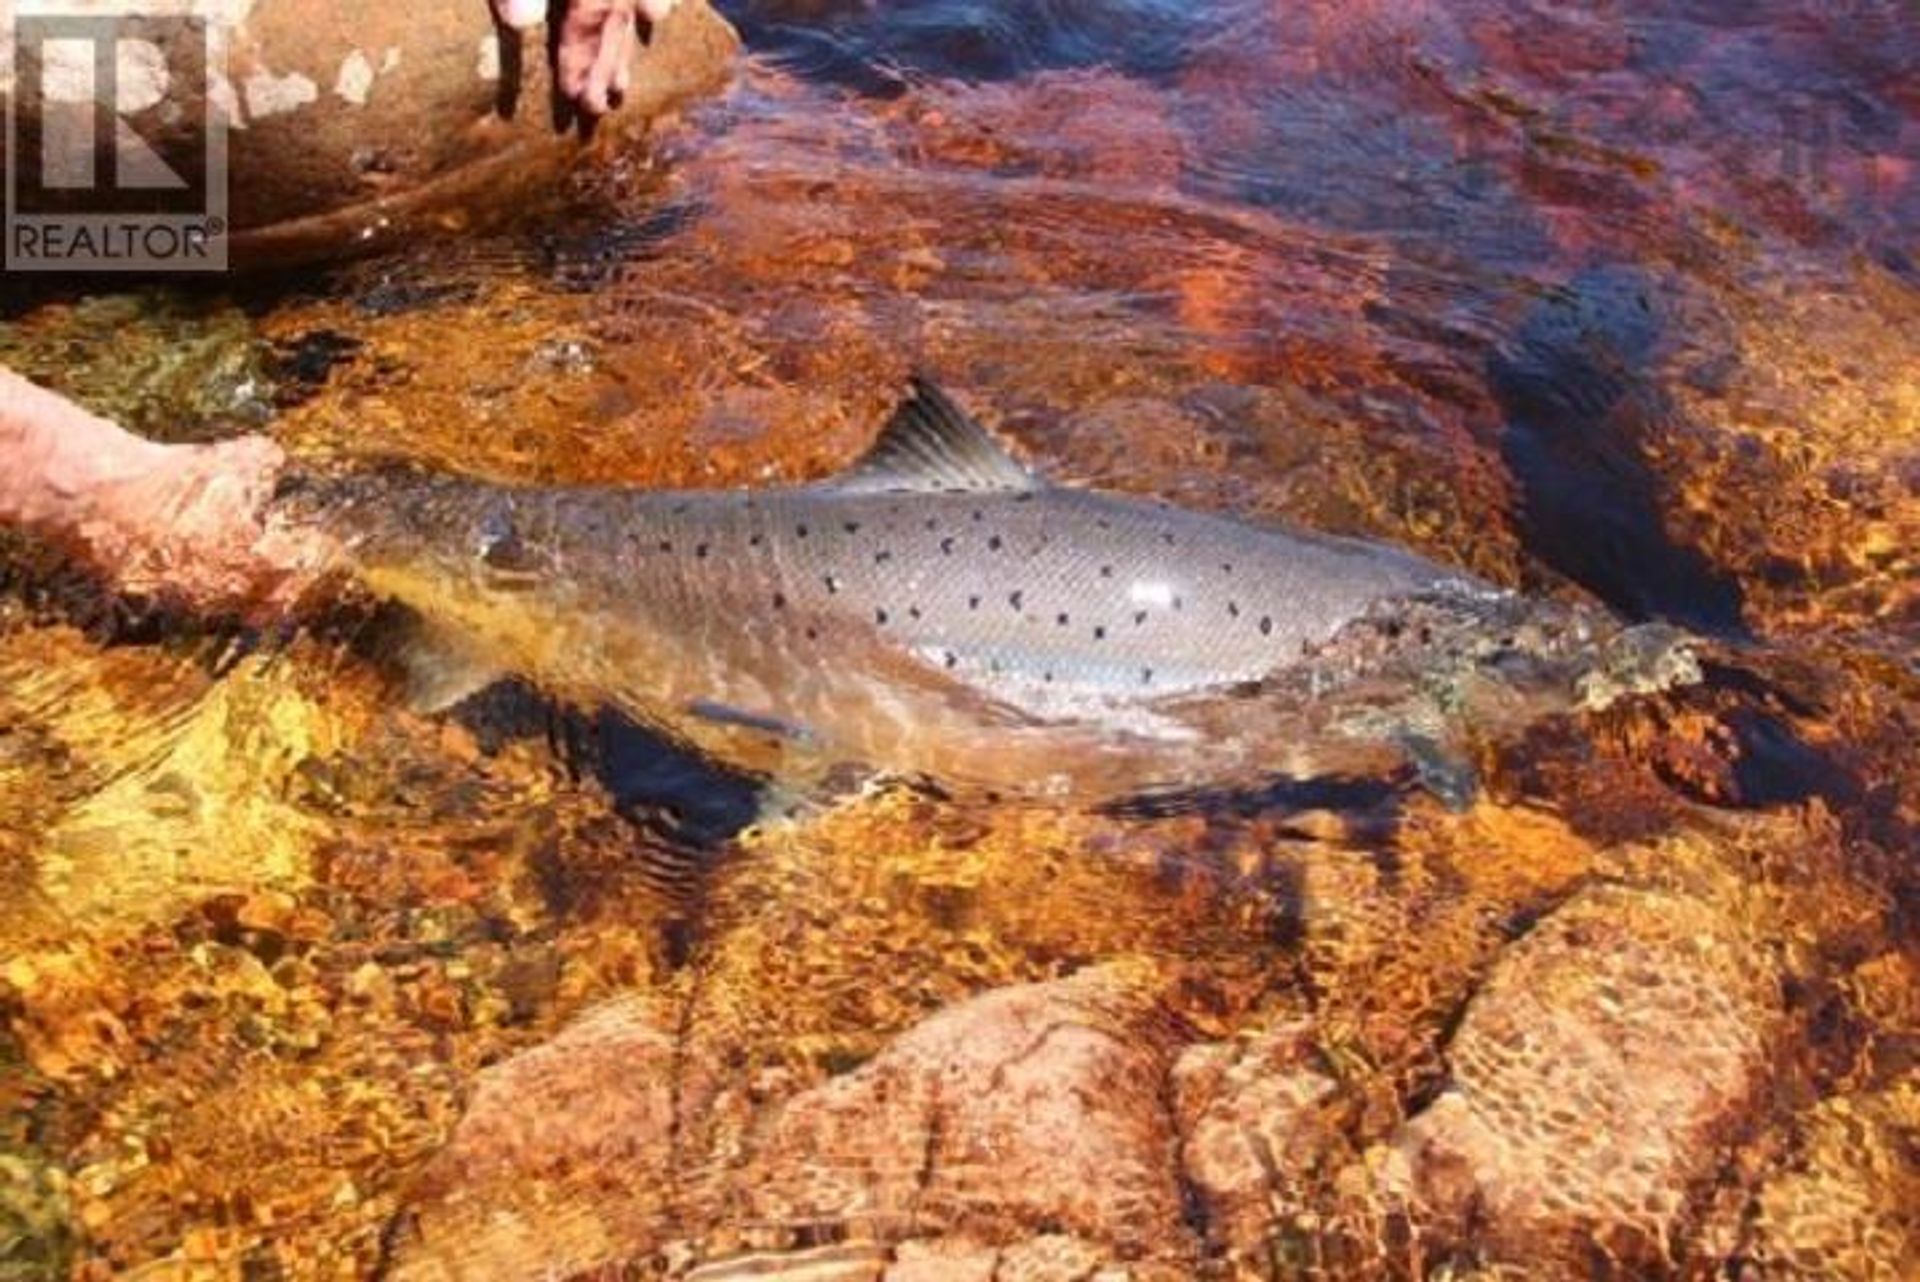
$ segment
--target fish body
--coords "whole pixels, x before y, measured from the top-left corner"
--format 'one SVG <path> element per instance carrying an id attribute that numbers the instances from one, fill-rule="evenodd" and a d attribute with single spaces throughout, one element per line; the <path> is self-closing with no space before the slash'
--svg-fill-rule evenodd
<path id="1" fill-rule="evenodd" d="M 344 478 L 321 485 L 316 501 L 369 590 L 410 607 L 438 636 L 446 698 L 491 675 L 521 674 L 574 701 L 613 704 L 738 766 L 773 771 L 797 761 L 856 761 L 896 771 L 1019 790 L 1106 792 L 1195 782 L 1247 744 L 1182 710 L 1296 668 L 1355 622 L 1417 597 L 1491 592 L 1463 575 L 1387 545 L 1244 523 L 1154 502 L 1048 485 L 1024 469 L 930 385 L 919 384 L 863 462 L 825 483 L 755 492 L 502 487 L 448 477 L 389 474 Z"/>

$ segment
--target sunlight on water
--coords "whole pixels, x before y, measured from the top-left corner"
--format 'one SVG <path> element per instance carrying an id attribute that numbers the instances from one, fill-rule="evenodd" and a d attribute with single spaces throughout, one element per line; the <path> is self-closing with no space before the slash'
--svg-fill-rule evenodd
<path id="1" fill-rule="evenodd" d="M 1896 1278 L 1920 1269 L 1920 757 L 1920 242 L 1920 30 L 1900 3 L 1542 4 L 741 0 L 727 7 L 751 47 L 733 90 L 571 188 L 566 208 L 512 234 L 433 244 L 306 278 L 94 297 L 8 296 L 0 360 L 153 436 L 187 441 L 264 429 L 316 466 L 395 458 L 493 481 L 705 488 L 806 482 L 860 455 L 914 368 L 934 371 L 1041 473 L 1061 481 L 1400 544 L 1505 588 L 1636 626 L 1581 650 L 1520 611 L 1371 669 L 1334 699 L 1307 677 L 1224 712 L 1212 732 L 1261 743 L 1259 779 L 1100 806 L 1013 804 L 842 768 L 769 784 L 662 741 L 630 715 L 508 682 L 441 714 L 408 707 L 384 618 L 342 609 L 296 636 L 257 635 L 113 602 L 10 535 L 0 605 L 0 1279 L 77 1276 L 1065 1276 L 1746 1276 Z M 1364 722 L 1370 748 L 1328 771 L 1286 770 L 1313 719 Z"/>

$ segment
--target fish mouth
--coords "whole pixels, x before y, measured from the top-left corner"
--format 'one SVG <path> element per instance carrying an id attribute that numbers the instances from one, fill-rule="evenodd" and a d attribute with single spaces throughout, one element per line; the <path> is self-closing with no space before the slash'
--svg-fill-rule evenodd
<path id="1" fill-rule="evenodd" d="M 1592 670 L 1582 674 L 1578 682 L 1579 706 L 1585 711 L 1601 711 L 1627 698 L 1699 684 L 1705 679 L 1696 639 L 1678 629 L 1662 622 L 1631 626 L 1608 640 Z"/>

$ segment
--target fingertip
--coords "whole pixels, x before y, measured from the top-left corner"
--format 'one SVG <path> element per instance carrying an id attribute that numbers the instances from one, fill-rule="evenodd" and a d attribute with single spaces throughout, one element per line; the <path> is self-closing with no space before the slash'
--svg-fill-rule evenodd
<path id="1" fill-rule="evenodd" d="M 522 29 L 540 24 L 546 19 L 547 7 L 546 0 L 494 0 L 494 9 L 499 20 L 505 25 L 518 29 Z"/>
<path id="2" fill-rule="evenodd" d="M 581 109 L 594 116 L 607 115 L 609 108 L 610 78 L 604 67 L 596 65 L 585 78 L 583 88 L 577 96 Z"/>

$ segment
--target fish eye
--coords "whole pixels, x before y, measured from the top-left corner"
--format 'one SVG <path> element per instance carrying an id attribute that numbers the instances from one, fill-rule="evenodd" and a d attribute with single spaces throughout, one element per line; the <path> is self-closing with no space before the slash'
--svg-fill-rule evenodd
<path id="1" fill-rule="evenodd" d="M 475 542 L 477 554 L 484 559 L 490 555 L 493 549 L 503 542 L 512 538 L 514 533 L 510 518 L 497 508 L 486 512 L 481 518 L 477 529 Z"/>
<path id="2" fill-rule="evenodd" d="M 531 556 L 507 512 L 496 509 L 483 515 L 476 533 L 476 553 L 480 561 L 491 568 L 510 571 L 530 568 Z"/>

